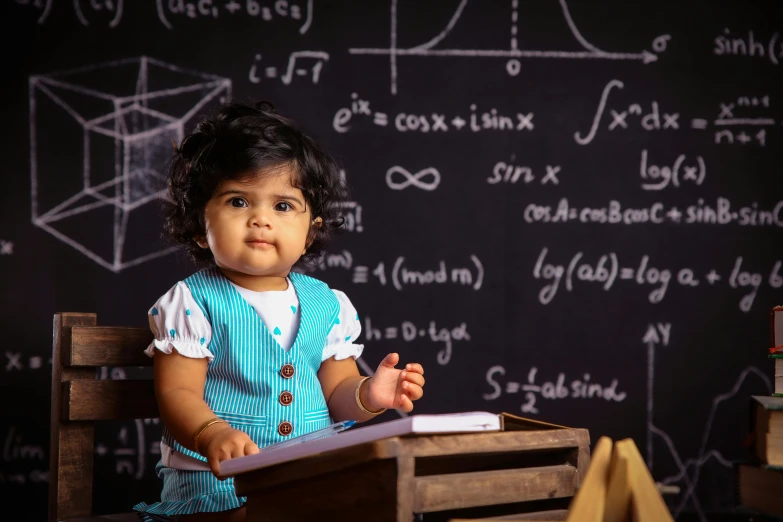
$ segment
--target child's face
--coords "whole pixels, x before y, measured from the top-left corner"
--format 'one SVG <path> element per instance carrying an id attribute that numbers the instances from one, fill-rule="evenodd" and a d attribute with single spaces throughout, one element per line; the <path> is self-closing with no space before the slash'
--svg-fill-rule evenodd
<path id="1" fill-rule="evenodd" d="M 205 207 L 206 236 L 195 238 L 201 247 L 210 249 L 217 264 L 228 278 L 238 285 L 257 291 L 286 288 L 281 278 L 287 276 L 291 268 L 304 252 L 311 227 L 311 214 L 301 190 L 290 185 L 294 175 L 290 166 L 284 166 L 253 180 L 223 181 Z"/>

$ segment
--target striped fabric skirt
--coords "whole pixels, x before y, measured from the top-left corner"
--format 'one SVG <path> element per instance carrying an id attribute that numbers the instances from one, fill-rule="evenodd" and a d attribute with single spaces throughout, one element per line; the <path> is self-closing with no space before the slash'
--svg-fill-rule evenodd
<path id="1" fill-rule="evenodd" d="M 223 480 L 217 479 L 211 471 L 180 470 L 166 466 L 161 459 L 156 466 L 156 474 L 163 482 L 160 502 L 149 504 L 142 502 L 137 504 L 132 508 L 146 521 L 167 521 L 176 520 L 175 516 L 204 512 L 217 512 L 240 508 L 246 501 L 246 497 L 237 497 L 234 486 L 234 479 L 230 477 Z M 263 448 L 271 443 L 289 440 L 278 434 L 276 426 L 268 426 L 266 417 L 256 417 L 249 419 L 247 415 L 232 414 L 220 412 L 221 418 L 228 418 L 232 427 L 244 431 Z M 293 435 L 302 435 L 328 426 L 332 422 L 327 408 L 304 412 L 299 418 L 292 418 L 293 422 L 300 427 Z M 164 429 L 164 442 L 171 446 L 175 443 L 168 439 L 170 435 Z M 255 425 L 250 425 L 250 420 L 255 421 Z M 184 450 L 195 456 L 190 450 Z"/>
<path id="2" fill-rule="evenodd" d="M 134 506 L 133 510 L 139 513 L 142 519 L 148 522 L 167 521 L 174 521 L 181 515 L 203 512 L 216 512 L 229 510 L 241 507 L 246 502 L 246 497 L 236 497 L 233 477 L 222 480 L 217 479 L 211 471 L 193 471 L 173 469 L 165 466 L 160 461 L 156 466 L 156 473 L 163 481 L 163 488 L 161 494 L 161 501 L 152 504 L 140 503 Z"/>

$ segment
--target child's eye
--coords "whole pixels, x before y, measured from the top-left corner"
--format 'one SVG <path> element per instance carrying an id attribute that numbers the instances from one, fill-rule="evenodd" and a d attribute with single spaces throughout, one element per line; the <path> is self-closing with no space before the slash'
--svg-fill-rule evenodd
<path id="1" fill-rule="evenodd" d="M 275 208 L 276 210 L 285 212 L 293 210 L 293 206 L 289 203 L 283 201 L 276 204 Z"/>
<path id="2" fill-rule="evenodd" d="M 244 208 L 248 206 L 246 201 L 242 198 L 238 197 L 233 197 L 229 199 L 228 204 L 233 207 L 238 208 Z"/>

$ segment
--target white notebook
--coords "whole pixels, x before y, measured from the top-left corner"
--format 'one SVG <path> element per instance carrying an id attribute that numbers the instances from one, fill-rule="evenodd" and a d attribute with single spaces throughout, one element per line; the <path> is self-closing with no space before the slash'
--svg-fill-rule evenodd
<path id="1" fill-rule="evenodd" d="M 450 414 L 418 414 L 364 427 L 354 428 L 340 433 L 315 440 L 277 449 L 262 450 L 257 454 L 227 460 L 220 463 L 220 475 L 230 476 L 313 455 L 332 450 L 391 437 L 413 434 L 432 434 L 495 431 L 500 431 L 502 427 L 500 414 L 487 412 L 466 412 Z"/>

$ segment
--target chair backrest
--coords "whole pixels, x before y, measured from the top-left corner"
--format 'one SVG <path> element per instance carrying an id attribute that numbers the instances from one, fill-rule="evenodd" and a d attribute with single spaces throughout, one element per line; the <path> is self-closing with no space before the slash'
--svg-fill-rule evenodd
<path id="1" fill-rule="evenodd" d="M 50 453 L 49 520 L 55 521 L 92 515 L 94 435 L 96 421 L 159 417 L 152 380 L 101 380 L 97 378 L 99 369 L 103 367 L 151 366 L 153 361 L 142 352 L 153 339 L 149 328 L 97 327 L 97 315 L 90 313 L 56 313 L 54 317 L 52 370 L 51 431 Z"/>

